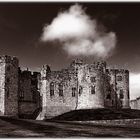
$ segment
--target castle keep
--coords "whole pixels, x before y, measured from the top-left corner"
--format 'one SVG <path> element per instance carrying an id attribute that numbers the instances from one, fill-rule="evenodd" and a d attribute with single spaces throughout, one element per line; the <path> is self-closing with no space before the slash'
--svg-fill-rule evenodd
<path id="1" fill-rule="evenodd" d="M 48 65 L 44 65 L 41 69 L 40 73 L 38 72 L 31 73 L 30 71 L 22 71 L 19 66 L 17 58 L 8 56 L 1 56 L 0 61 L 0 92 L 1 90 L 0 99 L 0 111 L 1 115 L 24 116 L 28 116 L 32 115 L 37 117 L 34 117 L 38 119 L 50 118 L 72 110 L 86 109 L 103 108 L 115 108 L 113 109 L 129 108 L 129 70 L 107 69 L 106 66 L 106 62 L 94 62 L 91 64 L 86 64 L 81 60 L 78 59 L 73 61 L 67 68 L 60 71 L 52 71 Z"/>

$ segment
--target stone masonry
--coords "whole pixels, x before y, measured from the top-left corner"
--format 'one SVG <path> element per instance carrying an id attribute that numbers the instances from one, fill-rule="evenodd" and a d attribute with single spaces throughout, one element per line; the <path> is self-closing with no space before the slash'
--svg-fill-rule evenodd
<path id="1" fill-rule="evenodd" d="M 67 69 L 63 69 L 60 71 L 51 71 L 50 67 L 48 65 L 44 65 L 41 70 L 40 88 L 40 92 L 42 97 L 42 111 L 40 114 L 40 119 L 49 118 L 56 116 L 69 111 L 72 110 L 83 109 L 106 108 L 112 108 L 117 109 L 126 108 L 130 108 L 129 103 L 129 72 L 130 71 L 121 69 L 122 70 L 114 69 L 107 69 L 106 67 L 106 63 L 104 62 L 95 62 L 92 64 L 86 64 L 81 60 L 78 59 L 73 61 Z"/>
<path id="2" fill-rule="evenodd" d="M 9 115 L 13 116 L 22 117 L 27 115 L 31 115 L 38 119 L 52 118 L 53 117 L 64 113 L 73 110 L 85 109 L 104 108 L 113 108 L 115 109 L 130 108 L 129 103 L 129 71 L 121 69 L 110 69 L 106 68 L 106 62 L 102 61 L 98 62 L 94 62 L 91 64 L 85 64 L 82 60 L 78 59 L 73 61 L 67 68 L 59 71 L 52 71 L 48 65 L 43 65 L 40 72 L 32 72 L 28 70 L 22 71 L 19 66 L 17 57 L 1 56 L 0 59 L 0 115 Z"/>

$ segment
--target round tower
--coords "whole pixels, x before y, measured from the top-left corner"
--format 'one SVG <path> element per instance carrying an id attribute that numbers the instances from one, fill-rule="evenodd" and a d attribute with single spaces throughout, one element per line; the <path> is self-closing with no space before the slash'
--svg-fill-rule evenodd
<path id="1" fill-rule="evenodd" d="M 78 68 L 78 89 L 79 87 L 78 96 L 78 102 L 77 109 L 89 109 L 98 108 L 102 108 L 106 107 L 104 105 L 104 72 L 106 67 L 106 63 L 104 62 L 96 62 L 93 64 L 89 65 L 85 65 Z"/>

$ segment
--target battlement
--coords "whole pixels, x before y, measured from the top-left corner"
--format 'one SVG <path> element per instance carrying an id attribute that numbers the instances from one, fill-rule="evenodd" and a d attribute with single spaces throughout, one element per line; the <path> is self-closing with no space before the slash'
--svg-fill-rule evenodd
<path id="1" fill-rule="evenodd" d="M 18 58 L 13 56 L 13 57 L 6 55 L 2 55 L 4 56 L 0 56 L 0 63 L 12 63 L 14 65 L 18 65 L 19 61 Z"/>
<path id="2" fill-rule="evenodd" d="M 122 74 L 126 73 L 129 73 L 129 71 L 125 69 L 106 69 L 106 72 L 109 73 L 116 73 L 114 74 L 120 73 L 124 73 Z"/>
<path id="3" fill-rule="evenodd" d="M 23 70 L 25 71 L 20 70 L 20 67 L 19 69 L 19 73 L 22 77 L 26 78 L 24 77 L 29 78 L 37 78 L 38 76 L 39 74 L 40 76 L 40 72 L 32 72 L 28 70 Z"/>
<path id="4" fill-rule="evenodd" d="M 71 66 L 80 66 L 84 64 L 83 61 L 83 60 L 76 58 L 78 59 L 73 60 L 70 65 Z"/>
<path id="5" fill-rule="evenodd" d="M 41 68 L 41 70 L 45 70 L 49 72 L 51 72 L 50 66 L 46 64 L 44 64 Z"/>
<path id="6" fill-rule="evenodd" d="M 95 62 L 94 62 L 88 66 L 90 66 L 90 68 L 99 69 L 106 69 L 106 62 L 104 61 L 97 61 Z"/>

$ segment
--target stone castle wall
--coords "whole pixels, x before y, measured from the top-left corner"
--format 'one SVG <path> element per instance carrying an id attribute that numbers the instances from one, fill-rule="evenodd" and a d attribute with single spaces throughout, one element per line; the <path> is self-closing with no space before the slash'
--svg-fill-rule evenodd
<path id="1" fill-rule="evenodd" d="M 41 74 L 41 91 L 43 102 L 42 100 L 43 106 L 43 110 L 44 116 L 48 118 L 54 116 L 59 115 L 66 112 L 73 110 L 76 108 L 77 97 L 76 99 L 77 93 L 77 84 L 75 72 L 66 70 L 64 70 L 60 72 L 52 71 L 54 72 L 49 72 L 47 67 L 44 66 L 42 69 Z M 74 94 L 76 95 L 72 95 L 72 88 L 75 89 Z"/>
<path id="2" fill-rule="evenodd" d="M 40 95 L 39 97 L 40 93 L 38 91 L 38 77 L 40 74 L 36 72 L 35 71 L 32 75 L 31 71 L 25 70 L 26 71 L 21 71 L 19 68 L 19 86 L 18 84 L 19 88 L 19 115 L 26 114 L 31 114 L 40 107 Z"/>
<path id="3" fill-rule="evenodd" d="M 60 71 L 51 71 L 50 67 L 46 65 L 43 66 L 40 73 L 36 72 L 32 73 L 29 70 L 23 71 L 20 70 L 17 58 L 8 56 L 2 56 L 0 59 L 0 95 L 0 115 L 11 115 L 15 116 L 25 114 L 36 114 L 40 112 L 38 119 L 50 118 L 54 116 L 60 115 L 64 113 L 72 110 L 81 109 L 108 108 L 113 108 L 117 109 L 124 108 L 129 108 L 129 72 L 126 70 L 106 69 L 106 63 L 102 61 L 100 62 L 95 62 L 92 64 L 86 64 L 81 60 L 77 59 L 72 62 L 67 69 L 63 69 Z"/>
<path id="4" fill-rule="evenodd" d="M 71 110 L 82 109 L 105 108 L 129 108 L 129 72 L 126 70 L 124 70 L 106 69 L 106 63 L 104 62 L 94 62 L 93 64 L 87 65 L 89 64 L 84 64 L 81 60 L 77 60 L 72 62 L 68 68 L 69 69 L 64 69 L 60 71 L 51 71 L 49 67 L 50 66 L 44 65 L 41 71 L 41 80 L 40 93 L 42 94 L 43 106 L 42 116 L 49 118 L 58 115 L 62 114 Z M 60 91 L 59 86 L 62 85 L 63 94 L 61 97 L 59 94 Z M 75 95 L 73 98 L 72 93 L 74 89 L 75 91 Z M 53 93 L 51 93 L 52 91 L 51 92 L 53 86 Z"/>

